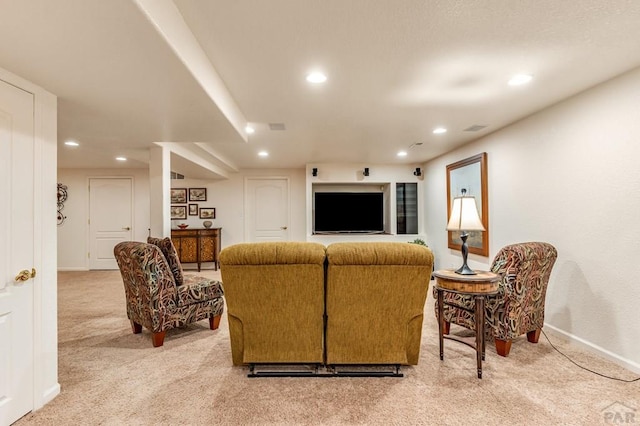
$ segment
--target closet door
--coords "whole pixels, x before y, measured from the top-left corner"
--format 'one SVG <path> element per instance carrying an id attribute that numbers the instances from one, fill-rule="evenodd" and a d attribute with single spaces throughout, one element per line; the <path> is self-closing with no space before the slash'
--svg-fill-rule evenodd
<path id="1" fill-rule="evenodd" d="M 119 269 L 113 251 L 116 244 L 125 241 L 131 241 L 133 233 L 133 178 L 89 178 L 89 236 L 90 240 L 89 265 L 90 270 L 98 270 Z"/>
<path id="2" fill-rule="evenodd" d="M 245 178 L 245 242 L 275 241 L 289 241 L 289 223 L 290 219 L 289 202 L 289 178 L 254 178 Z"/>
<path id="3" fill-rule="evenodd" d="M 32 94 L 0 80 L 0 199 L 2 203 L 0 210 L 0 424 L 10 424 L 34 408 L 34 286 L 42 282 L 34 266 L 35 231 L 34 200 L 34 98 Z"/>

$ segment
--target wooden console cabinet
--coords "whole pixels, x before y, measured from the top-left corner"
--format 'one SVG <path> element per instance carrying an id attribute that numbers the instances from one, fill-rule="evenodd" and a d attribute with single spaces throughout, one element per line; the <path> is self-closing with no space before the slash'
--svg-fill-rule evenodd
<path id="1" fill-rule="evenodd" d="M 204 228 L 200 229 L 173 229 L 171 232 L 171 238 L 176 249 L 181 263 L 197 263 L 197 270 L 200 271 L 202 262 L 213 262 L 215 271 L 219 266 L 219 255 L 221 248 L 221 228 Z"/>

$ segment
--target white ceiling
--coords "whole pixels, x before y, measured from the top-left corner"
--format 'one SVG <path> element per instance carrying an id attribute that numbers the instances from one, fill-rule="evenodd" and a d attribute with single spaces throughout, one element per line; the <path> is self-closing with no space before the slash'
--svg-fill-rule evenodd
<path id="1" fill-rule="evenodd" d="M 149 147 L 155 142 L 165 142 L 186 161 L 175 161 L 178 171 L 204 177 L 223 177 L 236 170 L 247 168 L 299 168 L 308 163 L 333 162 L 419 164 L 640 65 L 640 1 L 627 0 L 211 0 L 0 0 L 0 66 L 37 84 L 59 96 L 59 167 L 146 167 Z M 510 88 L 505 82 L 520 71 L 535 75 L 531 85 Z M 305 81 L 305 74 L 318 68 L 328 75 L 327 83 L 313 86 Z M 255 135 L 243 135 L 244 120 L 256 128 Z M 73 150 L 61 144 L 70 138 L 82 144 Z M 285 131 L 269 130 L 268 123 L 285 123 Z M 445 135 L 431 134 L 437 125 L 449 128 Z M 477 133 L 463 130 L 473 125 L 488 126 Z M 113 160 L 119 154 L 131 159 L 123 164 Z M 269 151 L 269 158 L 258 158 L 258 150 Z M 408 150 L 406 158 L 395 157 L 399 150 Z"/>

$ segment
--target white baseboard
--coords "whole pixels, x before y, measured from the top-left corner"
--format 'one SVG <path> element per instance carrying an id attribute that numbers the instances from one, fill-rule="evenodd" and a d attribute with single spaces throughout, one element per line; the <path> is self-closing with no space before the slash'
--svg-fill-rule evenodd
<path id="1" fill-rule="evenodd" d="M 569 340 L 570 344 L 577 346 L 611 361 L 635 373 L 640 374 L 640 364 L 622 357 L 616 354 L 594 344 L 567 332 L 546 323 L 544 325 L 544 330 L 549 330 Z"/>
<path id="2" fill-rule="evenodd" d="M 58 267 L 57 270 L 58 272 L 67 271 L 89 271 L 89 269 L 85 267 Z"/>
<path id="3" fill-rule="evenodd" d="M 57 396 L 60 394 L 61 388 L 59 383 L 57 383 L 44 392 L 43 397 L 43 405 L 45 405 L 55 398 Z"/>

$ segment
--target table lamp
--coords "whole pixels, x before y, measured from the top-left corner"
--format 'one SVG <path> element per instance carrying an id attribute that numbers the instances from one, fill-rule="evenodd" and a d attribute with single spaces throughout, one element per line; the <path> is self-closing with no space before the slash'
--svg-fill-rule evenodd
<path id="1" fill-rule="evenodd" d="M 447 227 L 447 231 L 461 231 L 460 237 L 462 241 L 461 249 L 463 260 L 463 264 L 455 273 L 463 275 L 474 275 L 477 273 L 468 267 L 467 263 L 468 251 L 467 240 L 468 236 L 467 231 L 486 231 L 480 219 L 477 208 L 474 196 L 466 196 L 466 189 L 461 189 L 462 195 L 454 198 L 451 215 Z"/>

